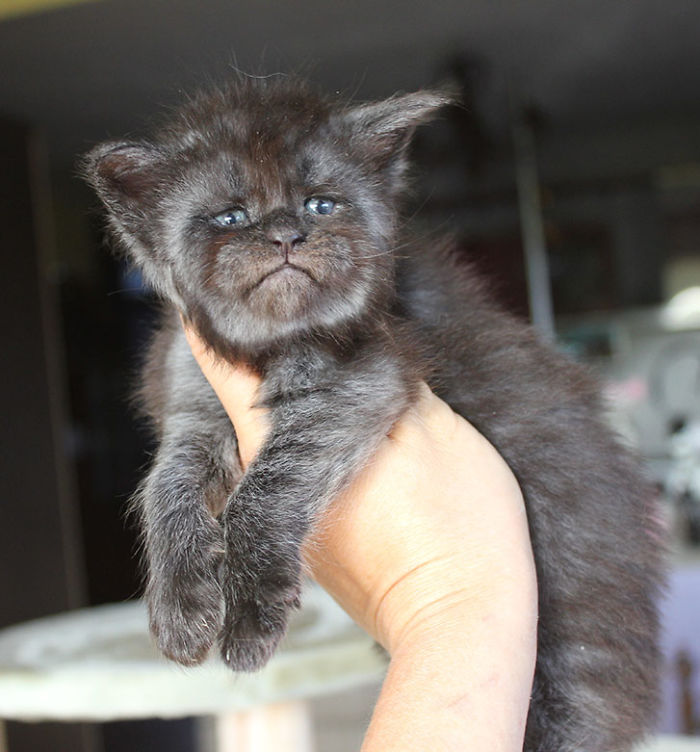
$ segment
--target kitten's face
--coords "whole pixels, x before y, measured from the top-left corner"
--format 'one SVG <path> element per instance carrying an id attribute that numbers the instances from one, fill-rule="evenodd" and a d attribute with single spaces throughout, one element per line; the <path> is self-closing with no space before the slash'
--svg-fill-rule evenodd
<path id="1" fill-rule="evenodd" d="M 212 141 L 210 137 L 191 147 L 171 175 L 171 188 L 162 201 L 155 220 L 161 227 L 159 234 L 186 310 L 196 318 L 205 315 L 226 338 L 246 347 L 312 328 L 331 329 L 356 318 L 387 297 L 391 289 L 392 271 L 389 251 L 393 224 L 393 200 L 377 185 L 372 185 L 356 160 L 348 159 L 330 137 L 328 124 L 289 122 L 287 117 L 263 124 L 246 115 L 238 120 L 238 134 L 226 132 Z"/>
<path id="2" fill-rule="evenodd" d="M 110 211 L 111 224 L 150 283 L 172 300 L 217 349 L 225 351 L 222 341 L 249 353 L 307 331 L 339 331 L 357 325 L 390 302 L 393 288 L 392 244 L 406 130 L 426 114 L 427 106 L 407 118 L 398 100 L 349 110 L 333 107 L 293 81 L 272 85 L 248 83 L 192 101 L 154 144 L 109 144 L 96 148 L 88 158 L 87 172 Z M 432 94 L 430 110 L 445 101 Z"/>

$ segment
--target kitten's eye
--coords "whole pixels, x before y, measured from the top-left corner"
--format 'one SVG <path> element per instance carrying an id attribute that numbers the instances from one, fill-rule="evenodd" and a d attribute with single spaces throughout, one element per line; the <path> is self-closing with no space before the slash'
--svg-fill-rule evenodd
<path id="1" fill-rule="evenodd" d="M 321 197 L 311 197 L 305 203 L 306 210 L 313 214 L 322 215 L 328 215 L 332 213 L 336 206 L 336 202 L 330 199 Z"/>
<path id="2" fill-rule="evenodd" d="M 212 221 L 218 225 L 224 227 L 237 226 L 248 224 L 248 216 L 244 209 L 238 207 L 229 209 L 212 217 Z"/>

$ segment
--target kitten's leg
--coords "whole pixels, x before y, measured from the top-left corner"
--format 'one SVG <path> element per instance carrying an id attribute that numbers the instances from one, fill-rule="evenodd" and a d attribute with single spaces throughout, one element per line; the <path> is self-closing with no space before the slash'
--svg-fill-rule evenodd
<path id="1" fill-rule="evenodd" d="M 254 671 L 266 663 L 284 634 L 291 611 L 298 606 L 301 580 L 301 547 L 316 514 L 330 502 L 365 463 L 405 409 L 410 398 L 406 389 L 380 373 L 373 373 L 351 382 L 305 393 L 273 412 L 274 426 L 272 434 L 227 505 L 224 515 L 226 544 L 226 558 L 223 581 L 226 615 L 220 639 L 223 658 L 235 670 Z"/>
<path id="2" fill-rule="evenodd" d="M 221 628 L 223 616 L 221 587 L 219 577 L 224 551 L 223 527 L 216 518 L 241 474 L 237 461 L 235 433 L 222 410 L 218 418 L 179 414 L 169 418 L 155 461 L 136 498 L 144 534 L 148 574 L 146 593 L 151 629 L 162 652 L 175 661 L 189 665 L 203 660 Z"/>

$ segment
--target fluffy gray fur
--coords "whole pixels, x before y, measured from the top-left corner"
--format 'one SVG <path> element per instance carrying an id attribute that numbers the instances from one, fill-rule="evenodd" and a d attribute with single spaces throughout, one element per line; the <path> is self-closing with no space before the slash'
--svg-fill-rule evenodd
<path id="1" fill-rule="evenodd" d="M 656 601 L 661 581 L 661 538 L 652 493 L 634 460 L 604 426 L 598 386 L 588 373 L 542 344 L 529 327 L 499 310 L 470 268 L 454 259 L 449 242 L 412 242 L 399 232 L 399 201 L 405 186 L 406 148 L 413 130 L 450 99 L 439 91 L 422 91 L 371 104 L 351 105 L 322 97 L 297 79 L 236 80 L 226 87 L 194 97 L 152 140 L 105 143 L 85 158 L 85 173 L 105 204 L 112 233 L 167 304 L 144 369 L 143 399 L 157 432 L 159 448 L 137 499 L 145 536 L 151 628 L 163 653 L 183 664 L 199 663 L 217 640 L 225 661 L 235 670 L 256 670 L 268 660 L 284 633 L 291 610 L 299 605 L 301 545 L 318 515 L 359 470 L 414 399 L 421 378 L 495 445 L 518 478 L 526 501 L 539 581 L 539 651 L 525 746 L 532 752 L 629 751 L 654 719 L 658 662 Z M 273 431 L 259 455 L 244 474 L 239 467 L 235 432 L 188 350 L 177 313 L 193 324 L 213 351 L 230 360 L 245 360 L 264 377 L 259 401 L 270 409 Z M 305 202 L 315 196 L 332 202 L 331 212 L 315 214 Z M 222 225 L 219 219 L 234 209 L 240 222 Z"/>

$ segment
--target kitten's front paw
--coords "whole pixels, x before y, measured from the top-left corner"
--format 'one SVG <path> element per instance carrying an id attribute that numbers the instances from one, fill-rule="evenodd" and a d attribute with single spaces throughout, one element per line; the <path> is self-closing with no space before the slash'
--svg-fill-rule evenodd
<path id="1" fill-rule="evenodd" d="M 180 582 L 164 587 L 152 587 L 148 597 L 150 628 L 160 650 L 166 657 L 183 665 L 196 665 L 203 661 L 213 644 L 221 628 L 223 614 L 221 590 L 216 580 L 182 585 L 182 578 L 175 576 Z"/>
<path id="2" fill-rule="evenodd" d="M 245 592 L 228 592 L 226 599 L 226 616 L 220 638 L 222 658 L 232 670 L 250 672 L 259 670 L 267 663 L 285 634 L 291 613 L 300 606 L 300 579 L 294 578 L 283 582 L 278 579 L 272 587 L 268 581 L 251 589 L 245 588 Z"/>
<path id="3" fill-rule="evenodd" d="M 185 665 L 194 665 L 203 661 L 215 641 L 223 623 L 223 595 L 219 577 L 219 571 L 223 557 L 223 539 L 220 526 L 214 522 L 204 529 L 188 549 L 180 552 L 178 556 L 165 557 L 157 567 L 151 560 L 150 577 L 146 593 L 150 620 L 150 628 L 162 653 L 172 660 Z"/>

